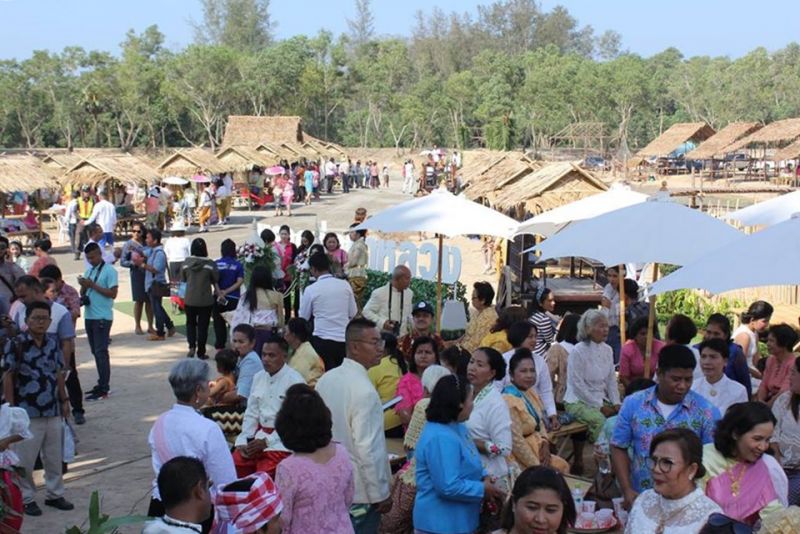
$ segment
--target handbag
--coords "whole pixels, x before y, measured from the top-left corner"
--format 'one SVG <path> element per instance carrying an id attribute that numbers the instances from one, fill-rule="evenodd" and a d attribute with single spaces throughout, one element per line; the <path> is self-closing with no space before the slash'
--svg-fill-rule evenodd
<path id="1" fill-rule="evenodd" d="M 170 285 L 168 283 L 157 281 L 153 281 L 150 288 L 150 292 L 153 296 L 158 297 L 170 297 L 171 295 Z"/>
<path id="2" fill-rule="evenodd" d="M 74 461 L 76 453 L 76 443 L 78 442 L 74 430 L 68 421 L 64 418 L 63 423 L 63 438 L 62 449 L 63 457 L 62 461 L 67 464 Z"/>
<path id="3" fill-rule="evenodd" d="M 591 486 L 585 496 L 585 500 L 594 500 L 597 504 L 597 508 L 612 508 L 613 504 L 612 500 L 623 496 L 617 484 L 615 476 L 611 473 L 602 474 L 604 473 L 597 472 Z"/>

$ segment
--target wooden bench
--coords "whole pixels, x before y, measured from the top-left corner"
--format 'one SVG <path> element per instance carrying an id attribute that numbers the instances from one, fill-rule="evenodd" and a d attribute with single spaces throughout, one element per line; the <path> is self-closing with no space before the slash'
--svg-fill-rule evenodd
<path id="1" fill-rule="evenodd" d="M 24 247 L 29 247 L 32 249 L 35 241 L 45 234 L 45 232 L 38 229 L 27 229 L 11 232 L 7 232 L 6 237 L 11 241 L 19 240 Z"/>
<path id="2" fill-rule="evenodd" d="M 556 454 L 568 461 L 572 458 L 572 453 L 568 456 L 564 456 L 564 451 L 568 443 L 571 436 L 585 432 L 589 429 L 586 424 L 578 422 L 572 422 L 572 423 L 562 426 L 557 430 L 548 433 L 552 443 L 556 446 L 557 453 Z"/>

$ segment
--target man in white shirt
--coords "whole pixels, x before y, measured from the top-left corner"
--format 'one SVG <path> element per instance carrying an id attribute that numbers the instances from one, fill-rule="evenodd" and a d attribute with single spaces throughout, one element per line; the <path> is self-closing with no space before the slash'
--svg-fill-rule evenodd
<path id="1" fill-rule="evenodd" d="M 339 172 L 342 182 L 343 193 L 349 193 L 350 185 L 350 161 L 347 159 L 343 159 L 339 165 Z"/>
<path id="2" fill-rule="evenodd" d="M 262 361 L 265 370 L 258 372 L 254 378 L 242 425 L 242 431 L 235 441 L 236 449 L 233 454 L 233 460 L 239 477 L 245 477 L 257 471 L 265 472 L 274 478 L 276 469 L 279 463 L 291 454 L 283 445 L 278 434 L 274 429 L 275 418 L 280 409 L 287 390 L 294 384 L 305 383 L 301 375 L 286 363 L 288 351 L 288 344 L 283 338 L 275 337 L 267 340 L 262 347 Z"/>
<path id="3" fill-rule="evenodd" d="M 234 192 L 234 184 L 230 173 L 226 173 L 223 177 L 223 186 L 226 192 L 226 195 L 223 201 L 221 218 L 227 224 L 229 221 Z"/>
<path id="4" fill-rule="evenodd" d="M 384 331 L 391 332 L 397 337 L 408 331 L 408 321 L 412 312 L 413 292 L 410 288 L 411 272 L 406 265 L 398 265 L 393 271 L 390 283 L 375 289 L 371 294 L 369 300 L 364 307 L 363 312 L 364 317 L 374 322 Z"/>
<path id="5" fill-rule="evenodd" d="M 103 228 L 97 223 L 91 223 L 86 226 L 86 232 L 89 239 L 84 247 L 84 251 L 90 243 L 95 243 L 99 245 L 102 255 L 103 260 L 107 265 L 112 266 L 117 260 L 113 252 L 110 248 L 105 247 L 102 243 L 104 236 Z M 85 269 L 89 269 L 92 267 L 85 253 L 84 254 Z"/>
<path id="6" fill-rule="evenodd" d="M 718 339 L 711 339 L 701 343 L 699 347 L 700 355 L 700 363 L 698 367 L 702 369 L 703 376 L 693 381 L 692 390 L 699 394 L 719 409 L 720 414 L 724 415 L 726 411 L 732 404 L 749 401 L 746 389 L 743 385 L 727 377 L 724 372 L 729 355 L 729 346 L 726 340 Z"/>
<path id="7" fill-rule="evenodd" d="M 376 533 L 381 513 L 387 513 L 391 506 L 389 481 L 391 477 L 383 428 L 383 412 L 379 396 L 368 376 L 367 370 L 380 362 L 383 351 L 383 342 L 374 322 L 359 317 L 349 323 L 346 330 L 347 357 L 339 367 L 325 373 L 317 383 L 316 389 L 331 411 L 333 440 L 340 442 L 349 451 L 352 461 L 355 490 L 351 512 L 351 520 L 356 533 Z"/>
<path id="8" fill-rule="evenodd" d="M 299 316 L 309 321 L 314 318 L 314 331 L 311 342 L 315 350 L 323 359 L 326 371 L 340 366 L 345 356 L 345 330 L 348 323 L 357 313 L 357 307 L 351 286 L 347 281 L 333 277 L 330 273 L 330 261 L 327 255 L 320 253 L 315 253 L 308 260 L 311 276 L 316 278 L 316 282 L 305 288 L 300 301 Z"/>
<path id="9" fill-rule="evenodd" d="M 414 166 L 413 161 L 409 159 L 404 165 L 404 176 L 403 193 L 408 193 L 412 194 L 416 192 L 414 170 Z"/>
<path id="10" fill-rule="evenodd" d="M 217 198 L 218 214 L 218 225 L 224 225 L 226 217 L 226 204 L 230 195 L 230 190 L 223 179 L 217 188 L 217 192 L 216 194 Z"/>
<path id="11" fill-rule="evenodd" d="M 93 223 L 97 223 L 102 229 L 102 237 L 99 242 L 102 248 L 107 244 L 113 245 L 114 241 L 114 232 L 117 221 L 116 207 L 108 200 L 108 195 L 105 187 L 98 188 L 98 196 L 100 200 L 94 205 L 91 215 L 87 221 L 87 225 Z"/>
<path id="12" fill-rule="evenodd" d="M 334 181 L 337 171 L 337 167 L 334 161 L 333 157 L 331 157 L 328 162 L 326 162 L 324 167 L 325 171 L 325 182 L 324 186 L 326 191 L 330 194 L 332 191 Z"/>
<path id="13" fill-rule="evenodd" d="M 65 211 L 64 219 L 67 226 L 70 243 L 70 249 L 73 254 L 78 254 L 79 252 L 77 246 L 78 240 L 77 229 L 79 220 L 78 213 L 78 198 L 81 196 L 79 190 L 75 189 L 72 192 L 71 199 L 67 204 Z"/>

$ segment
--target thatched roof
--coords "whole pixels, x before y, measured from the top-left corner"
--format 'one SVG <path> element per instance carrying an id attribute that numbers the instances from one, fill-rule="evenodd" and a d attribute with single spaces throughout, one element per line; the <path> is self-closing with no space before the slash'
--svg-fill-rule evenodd
<path id="1" fill-rule="evenodd" d="M 772 144 L 777 145 L 792 142 L 800 137 L 800 118 L 792 118 L 777 121 L 769 124 L 749 135 L 732 144 L 728 150 L 733 151 L 747 147 L 753 144 Z"/>
<path id="2" fill-rule="evenodd" d="M 47 166 L 53 169 L 56 173 L 64 172 L 78 163 L 86 156 L 90 155 L 90 153 L 69 152 L 60 152 L 58 153 L 48 153 L 42 158 L 42 162 Z"/>
<path id="3" fill-rule="evenodd" d="M 128 185 L 137 185 L 153 183 L 158 180 L 158 171 L 148 163 L 139 158 L 127 153 L 116 154 L 112 153 L 101 153 L 88 156 L 69 169 L 59 181 L 63 184 L 96 186 L 113 179 Z"/>
<path id="4" fill-rule="evenodd" d="M 214 154 L 210 151 L 199 148 L 182 149 L 169 156 L 157 165 L 157 169 L 162 176 L 170 176 L 191 177 L 199 172 L 203 173 L 220 174 L 226 172 L 226 168 Z"/>
<path id="5" fill-rule="evenodd" d="M 791 144 L 782 149 L 776 151 L 772 158 L 772 161 L 779 161 L 796 159 L 800 158 L 800 138 Z"/>
<path id="6" fill-rule="evenodd" d="M 536 214 L 608 189 L 607 185 L 588 171 L 571 162 L 555 162 L 544 166 L 538 170 L 526 176 L 499 192 L 494 205 L 497 209 L 506 210 L 516 209 L 520 216 L 524 210 Z"/>
<path id="7" fill-rule="evenodd" d="M 505 158 L 507 152 L 482 149 L 478 150 L 473 150 L 465 151 L 462 155 L 462 167 L 460 171 L 461 178 L 464 185 L 469 185 L 476 181 L 487 169 Z"/>
<path id="8" fill-rule="evenodd" d="M 482 173 L 474 179 L 472 183 L 465 189 L 465 195 L 473 200 L 483 197 L 491 201 L 495 195 L 492 193 L 502 194 L 503 189 L 538 169 L 539 165 L 521 153 L 508 153 L 485 167 Z"/>
<path id="9" fill-rule="evenodd" d="M 714 129 L 702 122 L 695 123 L 678 123 L 673 125 L 659 136 L 638 152 L 636 155 L 642 157 L 657 156 L 655 157 L 667 156 L 688 141 L 693 141 L 698 143 L 706 140 L 715 134 Z"/>
<path id="10" fill-rule="evenodd" d="M 228 117 L 222 146 L 248 146 L 255 147 L 263 142 L 277 144 L 288 141 L 298 143 L 304 142 L 301 118 L 296 116 L 237 116 L 233 115 Z"/>
<path id="11" fill-rule="evenodd" d="M 727 147 L 742 138 L 753 133 L 762 128 L 762 124 L 755 122 L 735 122 L 729 124 L 705 141 L 698 147 L 686 154 L 686 159 L 697 159 L 702 160 L 717 157 L 723 157 L 726 153 L 730 152 Z"/>
<path id="12" fill-rule="evenodd" d="M 340 146 L 334 143 L 321 140 L 306 133 L 304 133 L 305 144 L 308 144 L 335 157 L 340 157 L 347 158 L 348 156 L 347 152 Z"/>
<path id="13" fill-rule="evenodd" d="M 52 169 L 47 167 L 36 157 L 29 155 L 12 155 L 0 157 L 0 192 L 4 193 L 23 192 L 32 192 L 38 189 L 50 189 L 59 187 Z"/>
<path id="14" fill-rule="evenodd" d="M 278 163 L 279 157 L 247 147 L 239 146 L 223 147 L 216 155 L 221 167 L 225 168 L 225 172 L 247 172 L 256 168 L 262 168 L 269 167 Z"/>

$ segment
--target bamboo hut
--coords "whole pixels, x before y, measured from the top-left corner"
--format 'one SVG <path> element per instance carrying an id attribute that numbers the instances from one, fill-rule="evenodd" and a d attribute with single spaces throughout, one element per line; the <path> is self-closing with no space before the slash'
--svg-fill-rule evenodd
<path id="1" fill-rule="evenodd" d="M 297 116 L 241 116 L 231 115 L 228 119 L 223 139 L 222 146 L 244 146 L 255 147 L 262 143 L 267 143 L 278 145 L 283 142 L 291 142 L 301 144 L 305 141 L 302 126 L 302 119 Z"/>
<path id="2" fill-rule="evenodd" d="M 499 151 L 483 150 L 472 150 L 464 152 L 460 172 L 462 187 L 467 187 L 472 185 L 487 169 L 500 161 L 505 157 L 507 153 Z"/>
<path id="3" fill-rule="evenodd" d="M 607 185 L 588 171 L 571 162 L 555 162 L 544 166 L 518 180 L 514 183 L 498 192 L 494 207 L 520 220 L 526 219 L 528 214 L 536 215 L 543 212 L 608 189 Z"/>
<path id="4" fill-rule="evenodd" d="M 230 146 L 222 149 L 217 153 L 216 157 L 226 172 L 249 173 L 250 171 L 267 167 L 277 164 L 281 158 L 270 154 L 243 146 Z"/>
<path id="5" fill-rule="evenodd" d="M 715 134 L 715 130 L 703 122 L 697 122 L 695 123 L 678 123 L 673 125 L 650 143 L 636 153 L 636 158 L 659 157 L 667 157 L 686 143 L 691 142 L 698 144 L 710 138 Z"/>
<path id="6" fill-rule="evenodd" d="M 473 200 L 486 199 L 491 205 L 496 197 L 501 194 L 505 188 L 534 172 L 539 168 L 538 164 L 521 153 L 508 153 L 486 167 L 482 173 L 478 175 L 465 191 L 466 196 Z"/>
<path id="7" fill-rule="evenodd" d="M 93 153 L 90 151 L 57 152 L 47 153 L 42 159 L 42 163 L 49 168 L 56 174 L 64 173 L 82 160 Z"/>
<path id="8" fill-rule="evenodd" d="M 59 181 L 64 185 L 83 186 L 81 185 L 97 186 L 110 180 L 114 180 L 122 184 L 135 186 L 155 183 L 158 179 L 158 171 L 148 163 L 139 158 L 127 153 L 116 154 L 108 153 L 99 153 L 88 156 L 69 169 Z"/>
<path id="9" fill-rule="evenodd" d="M 696 148 L 686 154 L 686 159 L 701 160 L 711 160 L 723 158 L 726 154 L 730 153 L 729 147 L 737 141 L 761 129 L 762 125 L 756 122 L 735 122 L 729 124 L 702 143 Z"/>
<path id="10" fill-rule="evenodd" d="M 6 193 L 23 192 L 30 193 L 40 189 L 55 189 L 59 187 L 54 170 L 32 155 L 11 155 L 0 157 L 0 193 Z"/>
<path id="11" fill-rule="evenodd" d="M 789 145 L 775 152 L 773 156 L 775 161 L 791 160 L 800 159 L 800 138 L 799 138 Z"/>
<path id="12" fill-rule="evenodd" d="M 729 152 L 756 146 L 763 146 L 765 153 L 767 148 L 780 148 L 790 144 L 800 138 L 800 118 L 790 118 L 771 123 L 734 143 L 728 147 Z"/>
<path id="13" fill-rule="evenodd" d="M 156 168 L 161 176 L 177 176 L 187 178 L 199 173 L 216 174 L 221 174 L 227 171 L 224 164 L 210 151 L 200 148 L 194 148 L 179 150 L 166 158 L 158 164 Z"/>

